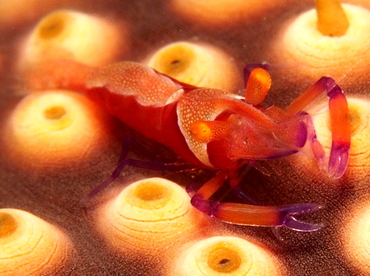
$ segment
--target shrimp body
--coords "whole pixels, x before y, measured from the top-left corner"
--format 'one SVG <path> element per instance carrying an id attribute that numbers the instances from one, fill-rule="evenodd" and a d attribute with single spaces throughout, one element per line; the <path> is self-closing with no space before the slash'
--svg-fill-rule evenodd
<path id="1" fill-rule="evenodd" d="M 307 203 L 284 206 L 257 206 L 246 204 L 217 202 L 209 200 L 213 193 L 228 179 L 235 177 L 237 169 L 246 164 L 259 160 L 273 159 L 303 151 L 307 143 L 318 163 L 333 178 L 340 178 L 346 170 L 350 145 L 350 125 L 346 97 L 335 81 L 327 77 L 323 77 L 313 85 L 284 110 L 273 106 L 264 110 L 259 104 L 265 97 L 271 83 L 268 73 L 259 66 L 250 66 L 246 72 L 246 93 L 245 97 L 215 88 L 200 88 L 180 82 L 153 69 L 135 62 L 122 62 L 109 65 L 102 68 L 92 68 L 70 61 L 59 61 L 58 64 L 46 64 L 41 66 L 36 75 L 30 74 L 31 83 L 35 82 L 43 88 L 67 88 L 81 91 L 111 114 L 142 134 L 167 146 L 183 159 L 194 165 L 215 169 L 219 172 L 197 191 L 189 190 L 193 206 L 209 215 L 230 223 L 264 226 L 283 226 L 300 231 L 314 231 L 320 229 L 320 225 L 297 221 L 293 215 L 319 210 L 320 205 Z M 305 108 L 323 94 L 328 96 L 333 141 L 330 156 L 326 157 L 323 149 L 316 137 L 314 126 Z M 229 182 L 232 187 L 238 184 L 237 180 Z"/>
<path id="2" fill-rule="evenodd" d="M 131 62 L 121 62 L 104 67 L 92 74 L 86 84 L 85 94 L 103 106 L 108 112 L 147 137 L 151 138 L 167 146 L 186 161 L 195 165 L 201 165 L 212 168 L 235 168 L 242 165 L 241 159 L 246 161 L 273 158 L 291 154 L 297 152 L 297 148 L 304 145 L 306 133 L 301 121 L 297 120 L 289 125 L 276 123 L 275 119 L 264 113 L 250 104 L 245 102 L 243 98 L 235 94 L 218 89 L 208 88 L 198 88 L 178 82 L 143 65 Z M 218 136 L 206 142 L 202 141 L 194 132 L 194 123 L 199 121 L 208 121 L 229 122 L 222 126 L 215 126 Z M 291 133 L 295 127 L 301 132 L 298 141 L 285 141 L 277 139 L 279 131 Z M 237 146 L 236 138 L 243 146 Z M 241 112 L 244 116 L 240 116 Z"/>

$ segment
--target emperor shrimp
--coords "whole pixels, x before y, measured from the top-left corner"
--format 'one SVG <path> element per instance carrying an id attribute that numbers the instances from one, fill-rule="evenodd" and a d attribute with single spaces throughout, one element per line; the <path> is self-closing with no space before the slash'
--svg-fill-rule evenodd
<path id="1" fill-rule="evenodd" d="M 94 68 L 71 61 L 62 60 L 39 65 L 38 69 L 29 74 L 30 87 L 41 88 L 62 88 L 73 89 L 84 93 L 108 112 L 145 136 L 165 145 L 181 158 L 190 164 L 215 170 L 217 174 L 198 189 L 188 189 L 193 206 L 208 215 L 229 223 L 247 225 L 274 227 L 285 227 L 298 231 L 311 232 L 321 228 L 321 224 L 309 223 L 297 220 L 294 216 L 319 210 L 321 205 L 313 203 L 305 203 L 282 206 L 265 206 L 210 200 L 211 196 L 228 180 L 232 189 L 241 184 L 238 177 L 238 170 L 247 164 L 253 165 L 256 161 L 280 158 L 298 153 L 308 148 L 320 166 L 330 178 L 338 179 L 345 173 L 348 162 L 351 137 L 347 100 L 343 92 L 336 82 L 330 77 L 322 77 L 289 105 L 285 110 L 274 106 L 263 108 L 259 104 L 265 99 L 271 84 L 271 77 L 262 65 L 250 65 L 245 68 L 246 83 L 244 96 L 213 88 L 201 88 L 180 82 L 140 63 L 130 62 L 122 62 L 111 64 L 101 68 Z M 332 136 L 332 144 L 329 156 L 325 154 L 323 147 L 317 139 L 311 116 L 307 113 L 307 107 L 326 93 L 329 100 L 329 106 Z M 128 162 L 124 152 L 112 176 L 89 193 L 88 198 L 94 196 L 116 179 L 125 165 L 142 166 L 141 162 Z"/>

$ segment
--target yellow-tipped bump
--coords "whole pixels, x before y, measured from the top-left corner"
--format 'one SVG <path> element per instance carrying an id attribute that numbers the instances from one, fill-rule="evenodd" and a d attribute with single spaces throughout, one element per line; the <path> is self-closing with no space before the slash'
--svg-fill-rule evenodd
<path id="1" fill-rule="evenodd" d="M 349 26 L 349 22 L 345 12 L 341 5 L 339 0 L 316 0 L 316 9 L 318 18 L 317 23 L 317 28 L 323 35 L 328 36 L 340 36 L 345 35 L 347 31 Z"/>
<path id="2" fill-rule="evenodd" d="M 88 158 L 93 156 L 94 152 L 106 147 L 106 149 L 113 140 L 113 122 L 111 117 L 84 96 L 80 94 L 63 90 L 54 90 L 41 93 L 34 93 L 27 96 L 18 104 L 8 120 L 3 137 L 5 155 L 16 164 L 26 170 L 30 170 L 52 168 L 74 167 L 75 165 L 85 163 Z"/>
<path id="3" fill-rule="evenodd" d="M 16 209 L 0 209 L 0 275 L 4 276 L 13 275 L 58 275 L 69 262 L 72 251 L 72 244 L 68 237 L 56 227 L 30 213 Z"/>
<path id="4" fill-rule="evenodd" d="M 107 21 L 95 16 L 74 11 L 68 10 L 59 10 L 46 15 L 36 26 L 27 40 L 22 50 L 22 57 L 20 63 L 21 68 L 33 65 L 46 60 L 57 59 L 70 59 L 93 66 L 100 66 L 115 61 L 117 57 L 123 55 L 127 49 L 127 31 L 123 28 L 119 29 L 114 23 Z"/>
<path id="5" fill-rule="evenodd" d="M 348 4 L 342 4 L 343 8 L 349 22 L 349 26 L 345 34 L 338 36 L 333 36 L 322 34 L 319 30 L 317 24 L 317 15 L 314 9 L 304 13 L 299 16 L 284 30 L 276 44 L 272 44 L 272 48 L 278 60 L 276 62 L 293 66 L 293 70 L 299 69 L 299 74 L 291 78 L 307 78 L 307 76 L 317 79 L 324 75 L 328 75 L 338 80 L 347 74 L 345 81 L 350 77 L 358 77 L 351 70 L 356 69 L 368 72 L 367 66 L 370 61 L 370 41 L 369 37 L 370 29 L 370 11 L 361 7 Z"/>
<path id="6" fill-rule="evenodd" d="M 208 275 L 223 276 L 240 276 L 257 275 L 261 276 L 274 275 L 284 275 L 282 266 L 273 255 L 273 254 L 264 248 L 254 243 L 241 238 L 229 236 L 218 236 L 202 240 L 194 244 L 184 252 L 180 254 L 176 261 L 176 266 L 172 275 L 187 276 L 204 276 Z"/>
<path id="7" fill-rule="evenodd" d="M 184 241 L 199 227 L 203 220 L 203 214 L 195 210 L 190 204 L 190 199 L 184 189 L 173 182 L 160 178 L 150 178 L 133 183 L 123 190 L 116 198 L 109 202 L 98 212 L 96 220 L 98 230 L 112 247 L 119 251 L 129 253 L 133 252 L 154 255 L 160 251 L 179 242 Z"/>
<path id="8" fill-rule="evenodd" d="M 242 77 L 232 57 L 226 53 L 219 49 L 210 45 L 200 44 L 185 42 L 177 42 L 165 46 L 153 54 L 147 64 L 151 67 L 160 72 L 170 76 L 182 82 L 194 85 L 200 87 L 210 87 L 223 89 L 229 91 L 233 91 L 240 88 Z"/>
<path id="9" fill-rule="evenodd" d="M 175 13 L 189 21 L 196 23 L 196 24 L 210 28 L 218 28 L 220 27 L 225 28 L 233 26 L 236 24 L 244 24 L 251 20 L 263 15 L 282 4 L 278 1 L 242 0 L 233 0 L 231 4 L 229 0 L 203 0 L 199 1 L 195 0 L 170 0 L 169 5 Z"/>

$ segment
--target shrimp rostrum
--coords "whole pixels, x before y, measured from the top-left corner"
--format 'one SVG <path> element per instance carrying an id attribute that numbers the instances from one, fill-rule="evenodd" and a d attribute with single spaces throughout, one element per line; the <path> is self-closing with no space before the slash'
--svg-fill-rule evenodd
<path id="1" fill-rule="evenodd" d="M 340 178 L 346 171 L 349 156 L 350 140 L 350 126 L 347 101 L 343 92 L 333 79 L 324 76 L 284 109 L 273 106 L 266 109 L 258 106 L 264 99 L 271 85 L 270 75 L 259 65 L 248 66 L 245 71 L 246 79 L 245 97 L 215 88 L 200 88 L 180 82 L 139 63 L 131 62 L 120 62 L 100 68 L 92 68 L 70 61 L 57 61 L 40 65 L 38 69 L 29 74 L 30 85 L 39 88 L 67 88 L 81 91 L 123 122 L 144 135 L 165 145 L 180 157 L 191 164 L 216 170 L 216 175 L 197 190 L 189 189 L 193 206 L 208 215 L 229 223 L 260 226 L 285 227 L 299 231 L 314 231 L 320 229 L 320 225 L 297 220 L 294 216 L 320 209 L 319 204 L 307 203 L 279 206 L 264 206 L 239 203 L 214 201 L 209 198 L 228 180 L 231 188 L 242 183 L 234 180 L 238 170 L 247 164 L 253 165 L 256 161 L 278 158 L 294 154 L 308 148 L 312 157 L 316 159 L 320 167 L 333 179 Z M 316 137 L 312 120 L 306 108 L 323 95 L 328 95 L 332 137 L 332 144 L 329 156 L 326 155 L 322 146 Z M 135 163 L 125 162 L 125 153 L 121 158 L 118 166 L 110 178 L 90 193 L 90 196 L 95 195 L 117 177 L 124 164 L 135 165 Z"/>

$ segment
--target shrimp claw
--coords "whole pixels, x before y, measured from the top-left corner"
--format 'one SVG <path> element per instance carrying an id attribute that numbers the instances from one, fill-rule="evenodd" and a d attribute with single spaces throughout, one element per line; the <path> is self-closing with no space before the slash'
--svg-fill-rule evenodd
<path id="1" fill-rule="evenodd" d="M 313 212 L 318 210 L 322 207 L 317 204 L 306 203 L 282 206 L 260 206 L 236 203 L 220 203 L 220 202 L 203 199 L 200 195 L 195 195 L 191 200 L 192 205 L 199 210 L 211 217 L 214 217 L 225 222 L 236 224 L 272 227 L 285 227 L 296 231 L 307 232 L 311 232 L 316 231 L 322 228 L 322 224 L 318 224 L 303 222 L 298 220 L 293 216 Z"/>
<path id="2" fill-rule="evenodd" d="M 333 79 L 329 77 L 322 77 L 305 92 L 294 101 L 291 104 L 291 105 L 285 110 L 291 114 L 303 114 L 309 106 L 322 96 L 326 94 L 329 99 L 329 108 L 332 136 L 332 144 L 328 164 L 326 169 L 329 177 L 336 179 L 340 178 L 346 171 L 348 163 L 351 138 L 351 132 L 349 110 L 347 101 L 343 91 Z M 316 136 L 313 129 L 313 140 L 316 144 L 312 146 L 314 152 L 320 152 L 322 149 L 314 150 L 321 147 L 316 139 Z M 322 163 L 319 157 L 318 159 L 319 163 Z M 317 156 L 321 156 L 323 154 L 316 154 Z M 326 165 L 322 166 L 325 168 Z"/>
<path id="3" fill-rule="evenodd" d="M 321 224 L 315 224 L 299 221 L 293 216 L 313 212 L 319 210 L 322 206 L 312 203 L 306 203 L 281 206 L 267 206 L 253 205 L 242 203 L 235 203 L 214 201 L 209 199 L 220 187 L 226 180 L 229 177 L 226 171 L 220 171 L 217 175 L 204 184 L 196 193 L 191 189 L 190 195 L 192 196 L 191 203 L 193 206 L 210 217 L 214 217 L 224 222 L 243 225 L 249 225 L 271 227 L 285 227 L 293 230 L 305 232 L 310 232 L 319 230 L 322 226 Z"/>

